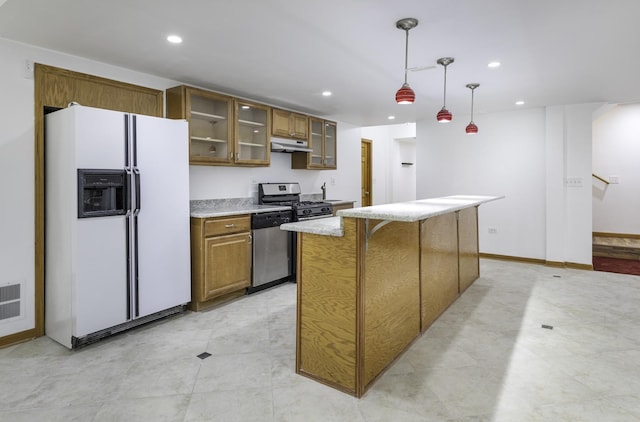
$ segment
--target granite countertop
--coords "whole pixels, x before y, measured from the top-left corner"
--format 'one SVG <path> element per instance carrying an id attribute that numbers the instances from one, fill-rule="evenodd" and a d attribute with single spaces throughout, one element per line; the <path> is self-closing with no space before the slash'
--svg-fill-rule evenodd
<path id="1" fill-rule="evenodd" d="M 280 227 L 281 230 L 293 231 L 298 232 L 325 235 L 342 237 L 344 234 L 342 223 L 342 217 L 334 217 L 320 218 L 298 222 L 282 224 Z"/>
<path id="2" fill-rule="evenodd" d="M 267 205 L 260 205 L 252 198 L 232 198 L 228 199 L 190 200 L 190 216 L 196 218 L 220 217 L 245 214 L 250 214 L 263 212 L 291 210 L 291 206 Z M 301 195 L 301 200 L 309 200 L 322 201 L 321 196 L 315 194 Z M 352 203 L 356 201 L 340 200 L 327 200 L 327 202 L 337 205 Z"/>
<path id="3" fill-rule="evenodd" d="M 309 220 L 300 222 L 283 224 L 279 227 L 284 230 L 324 235 L 344 236 L 342 217 L 346 217 L 408 222 L 413 222 L 475 206 L 488 202 L 504 198 L 503 196 L 456 195 L 447 197 L 420 200 L 358 208 L 339 210 L 336 217 Z"/>
<path id="4" fill-rule="evenodd" d="M 504 198 L 504 196 L 457 195 L 447 197 L 427 199 L 390 204 L 378 205 L 374 206 L 339 210 L 337 214 L 343 217 L 386 220 L 393 221 L 413 222 L 482 204 L 488 202 Z"/>
<path id="5" fill-rule="evenodd" d="M 351 200 L 338 200 L 328 199 L 330 200 L 325 200 L 323 201 L 333 204 L 331 205 L 335 205 L 352 204 L 356 202 L 357 201 Z"/>
<path id="6" fill-rule="evenodd" d="M 231 199 L 197 200 L 190 201 L 190 216 L 196 218 L 220 217 L 245 214 L 250 214 L 263 212 L 291 210 L 291 207 L 287 206 L 261 205 L 253 203 L 252 198 L 233 198 Z"/>

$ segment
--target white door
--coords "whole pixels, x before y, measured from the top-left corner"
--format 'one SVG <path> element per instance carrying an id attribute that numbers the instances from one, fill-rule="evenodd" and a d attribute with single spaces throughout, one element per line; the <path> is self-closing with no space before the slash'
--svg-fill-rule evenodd
<path id="1" fill-rule="evenodd" d="M 140 317 L 178 305 L 187 303 L 191 300 L 190 279 L 189 204 L 188 127 L 186 121 L 166 119 L 137 115 L 137 163 L 140 173 L 140 210 L 138 218 L 138 263 L 139 269 L 138 296 Z"/>

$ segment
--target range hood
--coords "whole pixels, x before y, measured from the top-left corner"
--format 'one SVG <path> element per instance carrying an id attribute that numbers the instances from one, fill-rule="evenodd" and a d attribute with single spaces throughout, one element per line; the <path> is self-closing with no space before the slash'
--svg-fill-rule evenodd
<path id="1" fill-rule="evenodd" d="M 312 152 L 312 148 L 308 148 L 308 142 L 303 140 L 294 140 L 279 138 L 272 137 L 270 143 L 272 152 L 282 152 L 286 153 L 299 152 Z"/>

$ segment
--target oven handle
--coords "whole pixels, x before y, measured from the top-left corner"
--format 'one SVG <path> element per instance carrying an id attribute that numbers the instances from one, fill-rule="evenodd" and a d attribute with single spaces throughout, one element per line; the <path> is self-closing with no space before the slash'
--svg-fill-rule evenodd
<path id="1" fill-rule="evenodd" d="M 298 217 L 298 221 L 306 221 L 320 219 L 334 217 L 332 214 L 326 214 L 324 215 L 319 215 L 311 217 Z"/>

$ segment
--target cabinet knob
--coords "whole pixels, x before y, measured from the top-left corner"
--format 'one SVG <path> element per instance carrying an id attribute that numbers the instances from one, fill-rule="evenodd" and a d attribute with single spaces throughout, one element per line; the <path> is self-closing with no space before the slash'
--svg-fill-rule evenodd
<path id="1" fill-rule="evenodd" d="M 227 224 L 226 223 L 225 228 L 231 228 L 235 227 L 235 224 L 231 223 L 233 224 Z"/>

